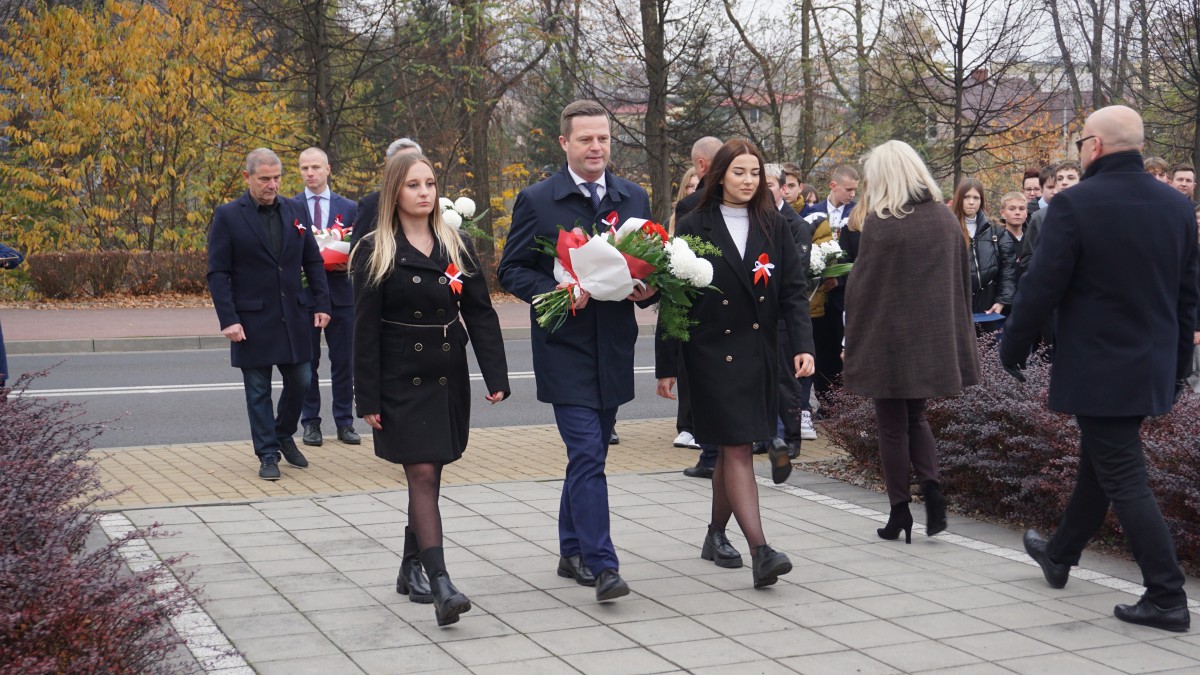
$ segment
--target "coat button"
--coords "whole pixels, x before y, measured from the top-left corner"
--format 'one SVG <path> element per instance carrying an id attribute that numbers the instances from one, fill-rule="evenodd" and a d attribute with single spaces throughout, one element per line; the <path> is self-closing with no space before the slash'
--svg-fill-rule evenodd
<path id="1" fill-rule="evenodd" d="M 401 257 L 400 260 L 402 263 L 407 261 L 407 258 L 405 257 Z"/>
<path id="2" fill-rule="evenodd" d="M 445 315 L 445 310 L 441 309 L 438 309 L 435 316 L 442 317 Z"/>
<path id="3" fill-rule="evenodd" d="M 765 296 L 760 296 L 759 298 L 759 302 L 761 303 L 765 301 Z"/>
<path id="4" fill-rule="evenodd" d="M 419 352 L 423 350 L 423 345 L 420 343 L 416 343 L 414 346 L 414 350 Z"/>
<path id="5" fill-rule="evenodd" d="M 440 385 L 446 385 L 447 383 L 447 378 L 445 377 L 440 377 L 438 381 Z"/>
<path id="6" fill-rule="evenodd" d="M 447 282 L 447 278 L 444 276 L 438 278 L 439 284 L 445 285 Z"/>
<path id="7" fill-rule="evenodd" d="M 412 279 L 413 284 L 414 283 L 420 283 L 421 281 L 421 277 L 419 276 L 414 275 Z"/>
<path id="8" fill-rule="evenodd" d="M 757 323 L 754 323 L 753 325 L 753 329 L 758 330 L 760 327 L 761 326 Z"/>
<path id="9" fill-rule="evenodd" d="M 727 335 L 729 335 L 731 334 L 731 330 L 727 329 L 723 332 Z"/>
<path id="10" fill-rule="evenodd" d="M 727 300 L 722 300 L 722 305 L 726 306 L 729 305 L 729 301 Z"/>
<path id="11" fill-rule="evenodd" d="M 421 380 L 418 376 L 417 378 L 413 378 L 412 382 L 414 386 L 418 386 L 421 384 Z"/>
<path id="12" fill-rule="evenodd" d="M 445 342 L 442 346 L 443 351 L 447 351 L 446 352 L 450 351 L 450 344 Z"/>
<path id="13" fill-rule="evenodd" d="M 732 362 L 733 358 L 731 355 L 727 355 L 724 359 L 728 362 Z"/>
<path id="14" fill-rule="evenodd" d="M 422 313 L 419 311 L 414 311 L 413 315 L 415 319 L 416 318 L 422 318 Z"/>

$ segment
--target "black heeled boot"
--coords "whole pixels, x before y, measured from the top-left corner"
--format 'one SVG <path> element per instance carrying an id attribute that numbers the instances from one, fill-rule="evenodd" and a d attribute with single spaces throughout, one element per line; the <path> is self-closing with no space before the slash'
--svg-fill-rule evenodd
<path id="1" fill-rule="evenodd" d="M 396 593 L 409 596 L 411 602 L 422 604 L 428 604 L 433 602 L 433 594 L 428 580 L 418 557 L 419 550 L 418 543 L 415 533 L 410 528 L 406 526 L 403 557 L 396 583 Z"/>
<path id="2" fill-rule="evenodd" d="M 792 565 L 788 557 L 783 553 L 777 551 L 765 544 L 755 548 L 752 552 L 752 574 L 754 588 L 759 588 L 777 583 L 778 577 L 791 571 Z"/>
<path id="3" fill-rule="evenodd" d="M 938 482 L 930 480 L 923 483 L 923 492 L 927 518 L 927 536 L 933 536 L 947 529 L 946 501 Z"/>
<path id="4" fill-rule="evenodd" d="M 718 529 L 710 525 L 702 547 L 701 558 L 708 561 L 712 561 L 718 566 L 724 568 L 739 568 L 743 566 L 743 560 L 741 554 L 732 546 L 725 533 L 725 529 Z"/>
<path id="5" fill-rule="evenodd" d="M 905 532 L 905 544 L 911 544 L 911 532 L 914 520 L 909 507 L 909 502 L 905 501 L 891 506 L 888 522 L 883 528 L 878 528 L 877 533 L 880 538 L 886 540 L 897 540 L 901 531 Z"/>
<path id="6" fill-rule="evenodd" d="M 445 569 L 443 547 L 431 547 L 421 551 L 418 558 L 427 573 L 433 597 L 436 618 L 438 626 L 446 626 L 457 622 L 461 614 L 470 610 L 472 606 L 469 599 L 454 587 Z"/>

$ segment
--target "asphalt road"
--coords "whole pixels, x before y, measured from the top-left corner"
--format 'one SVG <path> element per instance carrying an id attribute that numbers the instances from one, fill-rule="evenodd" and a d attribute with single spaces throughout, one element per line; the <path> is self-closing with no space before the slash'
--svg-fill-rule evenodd
<path id="1" fill-rule="evenodd" d="M 182 443 L 242 440 L 250 438 L 240 371 L 230 366 L 228 349 L 125 353 L 91 353 L 71 355 L 9 355 L 10 369 L 15 373 L 46 370 L 48 374 L 36 380 L 29 392 L 52 399 L 63 399 L 82 406 L 85 420 L 104 423 L 106 430 L 96 441 L 97 447 L 112 448 Z M 513 340 L 505 342 L 513 394 L 508 400 L 493 406 L 484 401 L 484 388 L 471 353 L 473 401 L 472 426 L 481 427 L 554 423 L 551 407 L 536 400 L 529 340 Z M 623 408 L 618 418 L 639 419 L 675 416 L 675 402 L 658 398 L 654 393 L 653 360 L 653 339 L 645 336 L 638 341 L 635 359 L 636 400 Z M 329 406 L 328 363 L 321 363 L 323 432 L 328 436 L 334 432 Z M 355 424 L 361 434 L 367 431 L 366 425 L 359 419 Z"/>

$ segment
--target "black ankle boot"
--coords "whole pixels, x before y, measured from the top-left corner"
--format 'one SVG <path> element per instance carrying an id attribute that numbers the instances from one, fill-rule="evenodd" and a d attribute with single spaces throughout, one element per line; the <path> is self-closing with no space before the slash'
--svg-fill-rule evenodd
<path id="1" fill-rule="evenodd" d="M 945 498 L 937 481 L 927 481 L 922 484 L 927 517 L 927 536 L 933 536 L 947 529 L 946 504 Z"/>
<path id="2" fill-rule="evenodd" d="M 752 550 L 752 574 L 754 588 L 759 588 L 776 583 L 778 577 L 791 571 L 792 564 L 786 555 L 773 549 L 768 545 L 764 544 Z"/>
<path id="3" fill-rule="evenodd" d="M 880 538 L 887 540 L 894 540 L 898 539 L 900 532 L 905 531 L 905 544 L 911 544 L 911 532 L 914 521 L 909 508 L 909 501 L 892 505 L 888 521 L 885 527 L 877 529 L 877 533 Z"/>
<path id="4" fill-rule="evenodd" d="M 403 557 L 396 583 L 396 593 L 409 596 L 411 602 L 422 604 L 428 604 L 433 602 L 433 594 L 428 580 L 418 557 L 419 549 L 416 536 L 410 527 L 405 527 L 405 540 Z"/>
<path id="5" fill-rule="evenodd" d="M 436 618 L 438 626 L 444 626 L 458 622 L 460 614 L 467 612 L 472 608 L 468 598 L 454 587 L 445 569 L 443 547 L 431 547 L 420 551 L 419 560 L 427 573 L 433 597 Z"/>
<path id="6" fill-rule="evenodd" d="M 718 529 L 710 525 L 702 547 L 701 558 L 705 560 L 712 561 L 718 566 L 724 568 L 739 568 L 743 566 L 743 560 L 741 555 L 732 545 L 726 536 L 724 529 Z"/>

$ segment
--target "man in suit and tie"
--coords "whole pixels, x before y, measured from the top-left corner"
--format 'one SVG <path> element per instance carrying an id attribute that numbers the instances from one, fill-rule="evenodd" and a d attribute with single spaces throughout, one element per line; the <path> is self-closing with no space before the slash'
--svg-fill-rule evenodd
<path id="1" fill-rule="evenodd" d="M 359 241 L 369 233 L 375 230 L 377 224 L 380 193 L 378 190 L 365 195 L 358 201 L 355 219 L 353 223 L 355 235 L 353 241 Z M 418 154 L 424 154 L 421 148 L 414 140 L 407 138 L 399 138 L 391 143 L 385 151 L 385 160 L 395 155 L 410 152 Z"/>
<path id="2" fill-rule="evenodd" d="M 1174 631 L 1186 631 L 1190 624 L 1182 571 L 1177 562 L 1173 542 L 1149 484 L 1139 429 L 1145 417 L 1168 413 L 1190 366 L 1197 307 L 1197 238 L 1195 217 L 1187 200 L 1143 170 L 1144 127 L 1140 114 L 1125 106 L 1111 106 L 1097 111 L 1086 119 L 1078 144 L 1085 179 L 1071 190 L 1055 194 L 1053 208 L 1047 210 L 1041 241 L 1018 290 L 1000 345 L 1000 360 L 1007 371 L 1023 380 L 1019 368 L 1045 322 L 1055 312 L 1057 349 L 1051 372 L 1048 406 L 1054 411 L 1076 415 L 1080 432 L 1079 466 L 1074 491 L 1054 535 L 1047 541 L 1031 529 L 1025 535 L 1025 550 L 1039 563 L 1050 586 L 1062 589 L 1087 542 L 1101 528 L 1111 503 L 1143 575 L 1146 592 L 1136 605 L 1117 605 L 1113 612 L 1119 620 Z"/>
<path id="3" fill-rule="evenodd" d="M 535 310 L 531 307 L 531 340 L 538 400 L 553 404 L 556 421 L 569 458 L 559 511 L 560 559 L 557 574 L 595 588 L 598 601 L 627 596 L 629 589 L 619 574 L 619 562 L 611 540 L 605 462 L 618 407 L 634 398 L 633 359 L 638 330 L 634 315 L 634 302 L 649 305 L 656 291 L 644 287 L 620 302 L 590 302 L 586 291 L 578 298 L 575 311 L 557 331 L 550 333 L 537 324 Z M 559 141 L 567 162 L 558 172 L 519 193 L 513 208 L 512 225 L 498 270 L 499 283 L 509 292 L 529 303 L 538 294 L 569 286 L 555 279 L 553 258 L 533 250 L 536 237 L 556 238 L 559 226 L 607 229 L 603 219 L 615 211 L 619 223 L 633 217 L 650 219 L 649 196 L 643 188 L 608 171 L 611 138 L 608 114 L 600 104 L 587 100 L 570 103 L 561 113 Z"/>
<path id="4" fill-rule="evenodd" d="M 323 329 L 328 346 L 332 386 L 332 410 L 338 440 L 348 444 L 360 445 L 362 439 L 353 427 L 352 346 L 352 332 L 354 311 L 353 290 L 348 274 L 348 265 L 342 262 L 337 268 L 326 270 L 331 306 L 331 320 L 324 329 L 314 326 L 312 330 L 312 345 L 311 378 L 302 409 L 303 443 L 319 447 L 323 442 L 320 417 L 321 401 L 318 374 L 321 350 L 321 335 Z M 299 168 L 306 189 L 295 197 L 305 203 L 314 227 L 323 232 L 339 222 L 348 233 L 355 218 L 357 204 L 330 190 L 328 182 L 331 170 L 326 152 L 313 146 L 299 155 Z"/>
<path id="5" fill-rule="evenodd" d="M 254 451 L 260 462 L 259 478 L 278 481 L 280 453 L 292 465 L 303 469 L 309 465 L 291 437 L 297 428 L 305 392 L 311 378 L 312 340 L 310 327 L 324 328 L 330 320 L 329 294 L 323 264 L 304 204 L 278 195 L 283 167 L 276 153 L 261 147 L 248 153 L 244 171 L 248 191 L 234 201 L 216 208 L 209 233 L 207 281 L 223 334 L 231 341 L 231 364 L 242 370 Z M 271 384 L 273 366 L 278 368 L 284 381 L 277 414 L 272 411 Z M 301 269 L 308 279 L 308 289 L 302 286 Z M 315 313 L 308 310 L 310 295 Z"/>

